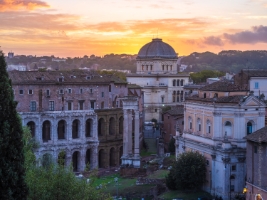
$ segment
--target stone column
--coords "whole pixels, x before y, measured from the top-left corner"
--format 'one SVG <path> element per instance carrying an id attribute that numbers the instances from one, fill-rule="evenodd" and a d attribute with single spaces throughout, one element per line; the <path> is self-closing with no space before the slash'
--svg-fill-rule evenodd
<path id="1" fill-rule="evenodd" d="M 71 151 L 67 151 L 65 152 L 66 154 L 65 160 L 66 159 L 65 161 L 66 163 L 66 166 L 70 166 L 72 162 L 72 155 Z"/>
<path id="2" fill-rule="evenodd" d="M 98 145 L 94 144 L 93 146 L 92 144 L 91 153 L 91 157 L 90 155 L 91 159 L 90 162 L 92 169 L 94 169 L 98 167 Z"/>
<path id="3" fill-rule="evenodd" d="M 53 143 L 57 143 L 58 139 L 58 135 L 57 130 L 58 130 L 58 126 L 56 118 L 53 118 L 52 122 L 51 123 L 51 127 L 50 131 L 51 139 L 53 142 Z"/>
<path id="4" fill-rule="evenodd" d="M 73 118 L 69 117 L 66 122 L 67 123 L 67 127 L 66 136 L 67 141 L 72 142 L 72 119 Z"/>
<path id="5" fill-rule="evenodd" d="M 80 132 L 78 133 L 80 140 L 81 138 L 84 142 L 86 140 L 85 133 L 85 116 L 82 116 L 81 120 L 80 121 L 80 125 L 78 131 Z"/>
<path id="6" fill-rule="evenodd" d="M 82 172 L 83 170 L 84 172 L 85 167 L 85 163 L 86 149 L 84 148 L 82 148 L 80 152 L 79 166 L 78 164 L 79 168 L 78 171 Z"/>
<path id="7" fill-rule="evenodd" d="M 139 110 L 135 110 L 135 127 L 134 134 L 135 138 L 134 136 L 135 141 L 133 142 L 135 142 L 134 149 L 134 155 L 135 157 L 139 157 L 139 135 L 140 137 L 139 128 L 139 122 L 140 124 L 139 117 Z"/>
<path id="8" fill-rule="evenodd" d="M 129 110 L 128 113 L 128 155 L 131 156 L 133 155 L 133 150 L 132 152 L 133 148 L 133 145 L 132 142 L 133 144 L 132 140 L 133 142 L 132 135 L 133 132 L 132 127 L 133 119 L 132 114 L 132 110 Z"/>
<path id="9" fill-rule="evenodd" d="M 128 110 L 123 110 L 124 117 L 123 126 L 123 157 L 126 157 L 128 154 L 128 140 L 129 136 L 128 131 Z"/>

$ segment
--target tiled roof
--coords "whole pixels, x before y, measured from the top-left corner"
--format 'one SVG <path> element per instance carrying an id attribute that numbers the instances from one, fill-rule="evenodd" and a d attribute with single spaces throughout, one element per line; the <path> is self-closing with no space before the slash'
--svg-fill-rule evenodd
<path id="1" fill-rule="evenodd" d="M 84 71 L 47 71 L 43 72 L 37 71 L 10 71 L 8 76 L 12 79 L 12 84 L 54 84 L 59 82 L 58 79 L 60 78 L 64 78 L 64 82 L 61 82 L 62 84 L 67 83 L 104 83 L 108 84 L 111 82 L 118 83 L 122 83 L 126 84 L 126 82 L 122 80 L 115 76 L 107 75 L 101 75 Z"/>
<path id="2" fill-rule="evenodd" d="M 242 70 L 244 74 L 245 73 L 249 75 L 247 76 L 254 77 L 267 77 L 267 69 L 244 69 Z"/>
<path id="3" fill-rule="evenodd" d="M 241 88 L 241 87 L 236 85 L 229 81 L 225 80 L 221 81 L 218 81 L 205 86 L 199 89 L 202 91 L 221 91 L 225 92 L 238 91 L 248 91 Z"/>
<path id="4" fill-rule="evenodd" d="M 187 97 L 186 100 L 191 101 L 189 100 L 198 101 L 210 103 L 216 102 L 217 103 L 228 103 L 237 104 L 243 101 L 248 97 L 244 95 L 236 95 L 234 96 L 227 96 L 215 98 L 201 98 L 197 96 Z"/>
<path id="5" fill-rule="evenodd" d="M 166 114 L 167 113 L 171 115 L 183 115 L 184 113 L 184 107 L 182 106 L 175 106 L 171 107 L 171 109 L 163 113 Z"/>
<path id="6" fill-rule="evenodd" d="M 141 89 L 142 87 L 136 84 L 128 84 L 128 89 Z"/>
<path id="7" fill-rule="evenodd" d="M 245 137 L 244 138 L 251 141 L 260 143 L 261 142 L 267 142 L 267 126 L 264 127 L 256 131 L 251 134 L 250 134 Z"/>

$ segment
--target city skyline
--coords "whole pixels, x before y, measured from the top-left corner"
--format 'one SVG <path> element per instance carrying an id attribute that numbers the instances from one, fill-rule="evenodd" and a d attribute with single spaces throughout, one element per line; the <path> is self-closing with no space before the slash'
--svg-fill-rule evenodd
<path id="1" fill-rule="evenodd" d="M 13 0 L 0 0 L 0 45 L 5 54 L 12 50 L 15 54 L 36 55 L 53 55 L 63 57 L 71 57 L 95 54 L 99 56 L 111 53 L 120 54 L 120 53 L 137 54 L 139 49 L 153 38 L 162 38 L 164 42 L 170 44 L 179 55 L 187 55 L 193 52 L 211 51 L 216 53 L 223 50 L 262 50 L 267 49 L 267 0 L 236 0 L 224 2 L 219 2 L 208 0 L 199 1 L 195 0 L 183 0 L 179 1 L 169 0 L 162 0 L 156 1 L 148 0 L 144 2 L 140 0 L 101 0 L 97 1 L 87 0 L 79 0 L 73 5 L 73 1 L 51 0 L 40 1 L 36 0 L 17 1 Z"/>

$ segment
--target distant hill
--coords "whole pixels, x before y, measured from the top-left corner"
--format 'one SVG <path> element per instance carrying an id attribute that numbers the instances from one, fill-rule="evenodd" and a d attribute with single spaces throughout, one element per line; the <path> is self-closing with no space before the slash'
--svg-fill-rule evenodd
<path id="1" fill-rule="evenodd" d="M 190 66 L 184 71 L 191 72 L 196 72 L 204 70 L 217 70 L 225 72 L 232 72 L 236 73 L 245 68 L 256 69 L 267 69 L 267 51 L 260 50 L 250 51 L 242 51 L 230 50 L 228 51 L 222 51 L 217 54 L 209 52 L 199 53 L 195 52 L 189 55 L 182 58 L 180 63 Z"/>

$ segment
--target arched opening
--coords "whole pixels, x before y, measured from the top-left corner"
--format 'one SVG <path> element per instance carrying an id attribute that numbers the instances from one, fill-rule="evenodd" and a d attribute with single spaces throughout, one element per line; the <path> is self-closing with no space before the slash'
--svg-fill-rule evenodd
<path id="1" fill-rule="evenodd" d="M 88 119 L 87 118 L 86 123 L 85 127 L 86 125 L 85 129 L 87 129 L 85 131 L 86 137 L 92 137 L 92 132 L 93 124 L 93 120 L 92 119 Z"/>
<path id="2" fill-rule="evenodd" d="M 232 126 L 231 122 L 227 121 L 225 124 L 224 131 L 225 129 L 225 136 L 231 136 L 232 134 Z"/>
<path id="3" fill-rule="evenodd" d="M 176 80 L 174 78 L 173 82 L 173 86 L 176 86 Z"/>
<path id="4" fill-rule="evenodd" d="M 182 87 L 184 85 L 184 81 L 185 80 L 181 79 L 180 84 Z"/>
<path id="5" fill-rule="evenodd" d="M 211 124 L 209 120 L 207 120 L 206 129 L 206 133 L 211 133 Z"/>
<path id="6" fill-rule="evenodd" d="M 45 153 L 42 158 L 42 166 L 46 168 L 50 166 L 52 163 L 52 155 L 48 153 Z"/>
<path id="7" fill-rule="evenodd" d="M 65 120 L 60 120 L 58 123 L 58 128 L 57 129 L 58 135 L 58 139 L 65 139 L 66 125 L 66 124 Z"/>
<path id="8" fill-rule="evenodd" d="M 62 166 L 65 166 L 66 162 L 66 153 L 63 151 L 61 151 L 58 155 L 58 164 Z"/>
<path id="9" fill-rule="evenodd" d="M 103 136 L 104 134 L 104 119 L 102 118 L 101 117 L 98 121 L 98 134 L 99 136 Z"/>
<path id="10" fill-rule="evenodd" d="M 98 164 L 99 168 L 104 168 L 105 166 L 104 162 L 105 160 L 105 154 L 103 149 L 101 149 L 100 151 L 99 149 L 98 158 Z"/>
<path id="11" fill-rule="evenodd" d="M 121 158 L 123 154 L 123 146 L 121 146 L 119 150 L 119 163 L 121 164 L 122 163 Z"/>
<path id="12" fill-rule="evenodd" d="M 27 123 L 28 128 L 29 127 L 31 134 L 32 138 L 36 137 L 35 136 L 35 123 L 32 121 L 31 121 Z"/>
<path id="13" fill-rule="evenodd" d="M 109 135 L 114 135 L 116 130 L 115 129 L 115 121 L 114 117 L 111 117 L 109 120 Z"/>
<path id="14" fill-rule="evenodd" d="M 253 131 L 253 124 L 250 122 L 248 122 L 247 125 L 247 135 L 251 134 Z"/>
<path id="15" fill-rule="evenodd" d="M 79 169 L 79 163 L 80 155 L 79 151 L 75 151 L 72 156 L 73 170 L 75 172 L 77 172 Z"/>
<path id="16" fill-rule="evenodd" d="M 180 100 L 180 91 L 177 91 L 177 102 L 181 101 Z"/>
<path id="17" fill-rule="evenodd" d="M 206 98 L 206 93 L 204 93 L 204 98 Z"/>
<path id="18" fill-rule="evenodd" d="M 72 138 L 74 139 L 79 137 L 79 120 L 75 119 L 72 124 Z"/>
<path id="19" fill-rule="evenodd" d="M 176 96 L 176 91 L 173 91 L 173 102 L 175 102 Z"/>
<path id="20" fill-rule="evenodd" d="M 87 149 L 86 154 L 85 160 L 86 168 L 89 170 L 91 167 L 91 149 Z"/>
<path id="21" fill-rule="evenodd" d="M 181 85 L 179 84 L 180 82 L 179 78 L 178 80 L 177 78 L 177 86 Z"/>
<path id="22" fill-rule="evenodd" d="M 110 160 L 110 164 L 109 162 L 110 166 L 111 167 L 116 166 L 116 158 L 115 149 L 112 147 L 110 150 L 110 156 L 109 154 Z"/>
<path id="23" fill-rule="evenodd" d="M 123 134 L 123 117 L 120 117 L 119 120 L 119 134 Z"/>
<path id="24" fill-rule="evenodd" d="M 181 101 L 184 101 L 184 98 L 183 91 L 181 91 L 181 96 L 180 94 L 181 98 Z"/>
<path id="25" fill-rule="evenodd" d="M 43 142 L 48 142 L 48 140 L 51 140 L 51 125 L 50 121 L 47 120 L 43 122 L 42 131 L 42 136 Z"/>
<path id="26" fill-rule="evenodd" d="M 200 133 L 201 129 L 201 121 L 198 117 L 197 122 L 197 129 Z"/>
<path id="27" fill-rule="evenodd" d="M 192 130 L 192 118 L 190 116 L 188 119 L 189 125 L 189 129 Z"/>

